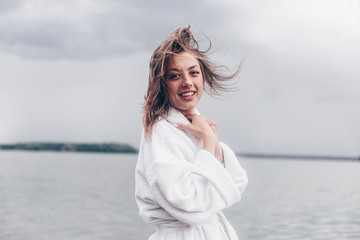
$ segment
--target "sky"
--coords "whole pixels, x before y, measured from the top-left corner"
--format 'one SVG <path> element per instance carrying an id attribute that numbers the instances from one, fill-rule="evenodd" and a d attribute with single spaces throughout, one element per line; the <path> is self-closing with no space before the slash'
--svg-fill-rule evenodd
<path id="1" fill-rule="evenodd" d="M 204 49 L 210 44 L 201 33 L 205 34 L 212 42 L 210 58 L 217 63 L 225 65 L 234 70 L 243 62 L 241 73 L 236 79 L 238 90 L 216 98 L 204 94 L 198 106 L 200 113 L 218 123 L 220 138 L 237 152 L 284 154 L 306 154 L 360 156 L 360 2 L 356 0 L 271 0 L 225 0 L 195 1 L 185 0 L 176 6 L 173 1 L 161 1 L 131 0 L 127 1 L 105 0 L 100 1 L 90 0 L 0 0 L 0 143 L 8 143 L 34 141 L 99 142 L 111 142 L 128 143 L 138 148 L 142 129 L 142 106 L 147 87 L 148 69 L 150 56 L 159 43 L 171 32 L 189 23 Z"/>

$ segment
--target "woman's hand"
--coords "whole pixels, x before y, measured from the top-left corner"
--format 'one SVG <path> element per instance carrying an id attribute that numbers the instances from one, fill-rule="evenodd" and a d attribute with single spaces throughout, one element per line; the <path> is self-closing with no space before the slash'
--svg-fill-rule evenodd
<path id="1" fill-rule="evenodd" d="M 223 152 L 221 147 L 218 135 L 218 128 L 217 123 L 209 119 L 206 119 L 206 120 L 208 124 L 212 129 L 216 136 L 217 140 L 216 146 L 215 149 L 215 156 L 223 165 L 224 161 Z"/>
<path id="2" fill-rule="evenodd" d="M 200 138 L 203 140 L 203 149 L 208 151 L 214 155 L 222 164 L 223 162 L 223 155 L 218 136 L 218 132 L 217 125 L 214 121 L 207 119 L 202 115 L 194 114 L 188 114 L 184 116 L 192 123 L 188 125 L 178 123 L 177 128 L 187 131 Z"/>

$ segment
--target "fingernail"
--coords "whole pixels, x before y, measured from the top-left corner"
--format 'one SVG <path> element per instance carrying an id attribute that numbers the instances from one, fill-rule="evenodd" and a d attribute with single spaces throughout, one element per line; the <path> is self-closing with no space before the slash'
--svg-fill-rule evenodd
<path id="1" fill-rule="evenodd" d="M 179 124 L 178 123 L 174 123 L 174 125 L 177 129 L 179 126 Z"/>

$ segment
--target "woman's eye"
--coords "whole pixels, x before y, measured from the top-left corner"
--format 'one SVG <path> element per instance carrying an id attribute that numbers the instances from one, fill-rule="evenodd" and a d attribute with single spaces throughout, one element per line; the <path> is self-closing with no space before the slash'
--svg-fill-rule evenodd
<path id="1" fill-rule="evenodd" d="M 198 71 L 192 71 L 191 74 L 194 75 L 200 74 L 200 72 Z"/>
<path id="2" fill-rule="evenodd" d="M 180 74 L 170 74 L 168 77 L 168 79 L 172 80 L 176 79 L 180 77 Z"/>

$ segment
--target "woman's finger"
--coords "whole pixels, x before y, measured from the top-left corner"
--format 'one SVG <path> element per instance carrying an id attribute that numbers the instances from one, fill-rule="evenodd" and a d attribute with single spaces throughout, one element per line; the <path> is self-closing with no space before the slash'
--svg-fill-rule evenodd
<path id="1" fill-rule="evenodd" d="M 216 124 L 216 122 L 210 119 L 205 118 L 205 120 L 209 123 Z"/>
<path id="2" fill-rule="evenodd" d="M 211 126 L 216 126 L 217 125 L 216 122 L 215 122 L 211 120 L 206 120 L 207 123 Z"/>
<path id="3" fill-rule="evenodd" d="M 188 130 L 191 128 L 189 126 L 191 125 L 187 125 L 179 123 L 175 123 L 175 127 L 182 130 Z"/>
<path id="4" fill-rule="evenodd" d="M 207 122 L 209 126 L 214 127 L 217 129 L 217 123 L 211 120 L 207 119 L 206 118 L 206 122 Z"/>

